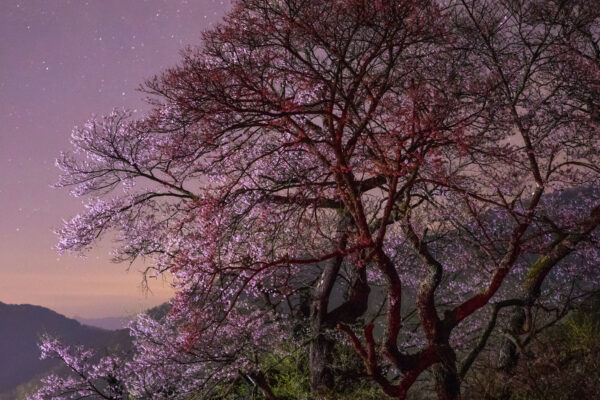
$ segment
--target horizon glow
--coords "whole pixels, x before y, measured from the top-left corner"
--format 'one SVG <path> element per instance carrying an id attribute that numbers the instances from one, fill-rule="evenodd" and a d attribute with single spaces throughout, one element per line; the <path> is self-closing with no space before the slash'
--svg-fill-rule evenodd
<path id="1" fill-rule="evenodd" d="M 150 282 L 151 292 L 145 293 L 140 289 L 142 263 L 131 266 L 111 264 L 109 253 L 111 246 L 109 240 L 83 258 L 57 254 L 53 248 L 58 240 L 51 231 L 82 210 L 82 199 L 71 198 L 67 190 L 51 189 L 59 174 L 53 163 L 59 153 L 69 149 L 70 132 L 75 125 L 81 125 L 93 114 L 102 115 L 117 107 L 144 109 L 143 97 L 136 89 L 140 83 L 179 61 L 179 51 L 187 45 L 199 44 L 201 32 L 219 20 L 228 6 L 228 1 L 212 0 L 191 2 L 184 0 L 106 1 L 26 1 L 8 0 L 0 3 L 0 33 L 4 39 L 0 44 L 0 255 L 0 302 L 42 305 L 65 315 L 92 318 L 129 315 L 166 301 L 172 294 L 172 289 L 162 281 Z"/>

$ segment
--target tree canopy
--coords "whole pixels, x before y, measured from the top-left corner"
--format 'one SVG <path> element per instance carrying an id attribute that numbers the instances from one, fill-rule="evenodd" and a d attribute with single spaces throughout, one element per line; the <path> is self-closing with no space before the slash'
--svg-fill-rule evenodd
<path id="1" fill-rule="evenodd" d="M 276 398 L 257 359 L 276 344 L 297 339 L 298 326 L 305 331 L 313 395 L 333 386 L 334 343 L 345 340 L 363 362 L 361 379 L 373 381 L 390 397 L 404 399 L 418 378 L 428 376 L 439 399 L 459 399 L 462 381 L 495 329 L 502 309 L 513 309 L 514 336 L 533 330 L 532 312 L 570 306 L 598 287 L 597 227 L 600 222 L 599 148 L 600 64 L 600 5 L 595 1 L 571 0 L 396 0 L 238 0 L 222 23 L 204 34 L 201 46 L 184 50 L 181 62 L 141 86 L 153 108 L 143 118 L 121 109 L 73 130 L 73 149 L 59 157 L 60 187 L 71 187 L 74 195 L 89 198 L 85 212 L 68 221 L 60 231 L 59 251 L 84 251 L 107 232 L 117 232 L 116 260 L 150 259 L 155 273 L 169 272 L 177 292 L 168 317 L 161 322 L 142 317 L 135 330 L 140 350 L 121 375 L 123 391 L 103 392 L 106 399 L 124 391 L 137 398 L 184 398 L 192 393 L 214 396 L 217 383 L 246 376 L 269 398 Z M 38 398 L 68 398 L 65 381 L 50 381 Z M 518 349 L 514 339 L 504 344 L 506 373 Z"/>

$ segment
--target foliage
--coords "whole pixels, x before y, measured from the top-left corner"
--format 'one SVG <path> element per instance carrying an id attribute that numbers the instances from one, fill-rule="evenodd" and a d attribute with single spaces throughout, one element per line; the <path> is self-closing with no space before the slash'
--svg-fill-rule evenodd
<path id="1" fill-rule="evenodd" d="M 533 358 L 524 359 L 514 383 L 516 389 L 513 395 L 515 399 L 524 398 L 562 400 L 576 398 L 597 398 L 600 394 L 600 389 L 597 384 L 600 379 L 600 321 L 598 317 L 579 312 L 541 339 L 534 348 Z"/>
<path id="2" fill-rule="evenodd" d="M 281 400 L 311 399 L 309 360 L 304 348 L 300 346 L 283 345 L 283 349 L 266 355 L 263 360 L 261 369 L 270 377 L 269 382 L 274 394 Z M 320 397 L 324 399 L 371 400 L 381 399 L 381 393 L 375 384 L 359 379 L 364 376 L 361 360 L 349 344 L 337 343 L 333 351 L 335 363 L 332 367 L 336 373 L 336 379 L 333 387 L 327 392 L 321 393 Z"/>
<path id="3" fill-rule="evenodd" d="M 600 379 L 600 320 L 597 315 L 582 311 L 576 311 L 565 321 L 537 340 L 533 347 L 531 356 L 523 359 L 514 380 L 515 390 L 513 394 L 514 399 L 526 398 L 534 400 L 540 399 L 563 400 L 575 398 L 597 398 L 600 394 L 598 383 Z"/>

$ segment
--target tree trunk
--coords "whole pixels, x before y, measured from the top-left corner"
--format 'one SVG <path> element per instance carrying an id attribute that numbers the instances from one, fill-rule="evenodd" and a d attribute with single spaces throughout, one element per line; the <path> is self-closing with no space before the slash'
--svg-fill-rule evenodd
<path id="1" fill-rule="evenodd" d="M 510 379 L 513 373 L 514 368 L 518 362 L 519 356 L 519 350 L 515 342 L 518 338 L 522 330 L 526 320 L 526 315 L 523 307 L 517 306 L 512 310 L 504 338 L 501 343 L 500 351 L 498 361 L 497 369 L 502 380 L 503 384 L 496 397 L 502 400 L 506 400 L 511 397 L 512 391 L 510 384 Z"/>
<path id="2" fill-rule="evenodd" d="M 435 382 L 435 387 L 438 400 L 457 400 L 461 399 L 460 392 L 460 381 L 457 370 L 456 359 L 456 355 L 454 351 L 448 343 L 440 345 L 439 353 L 441 361 L 433 366 L 433 374 Z"/>
<path id="3" fill-rule="evenodd" d="M 329 299 L 342 264 L 344 255 L 340 254 L 327 263 L 314 290 L 310 308 L 310 329 L 311 339 L 309 351 L 309 366 L 311 377 L 310 382 L 311 390 L 315 395 L 322 391 L 322 388 L 333 388 L 333 375 L 330 369 L 332 358 L 333 343 L 324 335 L 325 325 L 329 303 Z M 337 238 L 338 244 L 338 249 L 341 251 L 345 249 L 347 243 L 348 237 L 346 229 L 350 221 L 346 214 L 339 222 Z"/>
<path id="4" fill-rule="evenodd" d="M 333 346 L 333 342 L 320 332 L 320 328 L 313 325 L 311 331 L 315 333 L 316 335 L 311 342 L 309 352 L 309 367 L 311 375 L 310 380 L 311 391 L 315 394 L 322 393 L 324 389 L 329 389 L 333 388 L 334 382 L 334 378 L 330 366 L 333 360 L 332 354 Z"/>
<path id="5" fill-rule="evenodd" d="M 512 311 L 506 332 L 506 336 L 502 340 L 498 362 L 498 370 L 504 373 L 510 373 L 518 361 L 518 349 L 515 340 L 517 340 L 525 322 L 526 318 L 525 312 L 522 307 L 515 307 Z"/>

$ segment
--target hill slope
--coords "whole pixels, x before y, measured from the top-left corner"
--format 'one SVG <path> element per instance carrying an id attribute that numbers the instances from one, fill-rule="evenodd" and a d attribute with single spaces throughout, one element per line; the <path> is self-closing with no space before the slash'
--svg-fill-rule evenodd
<path id="1" fill-rule="evenodd" d="M 82 344 L 100 349 L 119 344 L 124 347 L 129 346 L 129 339 L 128 332 L 124 330 L 116 331 L 110 331 L 81 324 L 75 320 L 66 317 L 44 307 L 29 305 L 11 305 L 0 302 L 0 398 L 8 398 L 1 395 L 11 391 L 20 384 L 30 381 L 34 377 L 50 370 L 58 364 L 55 360 L 39 360 L 40 352 L 38 346 L 41 335 L 46 333 L 61 338 L 68 344 Z"/>
<path id="2" fill-rule="evenodd" d="M 85 318 L 77 316 L 72 317 L 81 324 L 84 325 L 101 328 L 107 330 L 113 330 L 125 329 L 133 317 L 117 317 L 95 318 Z"/>

